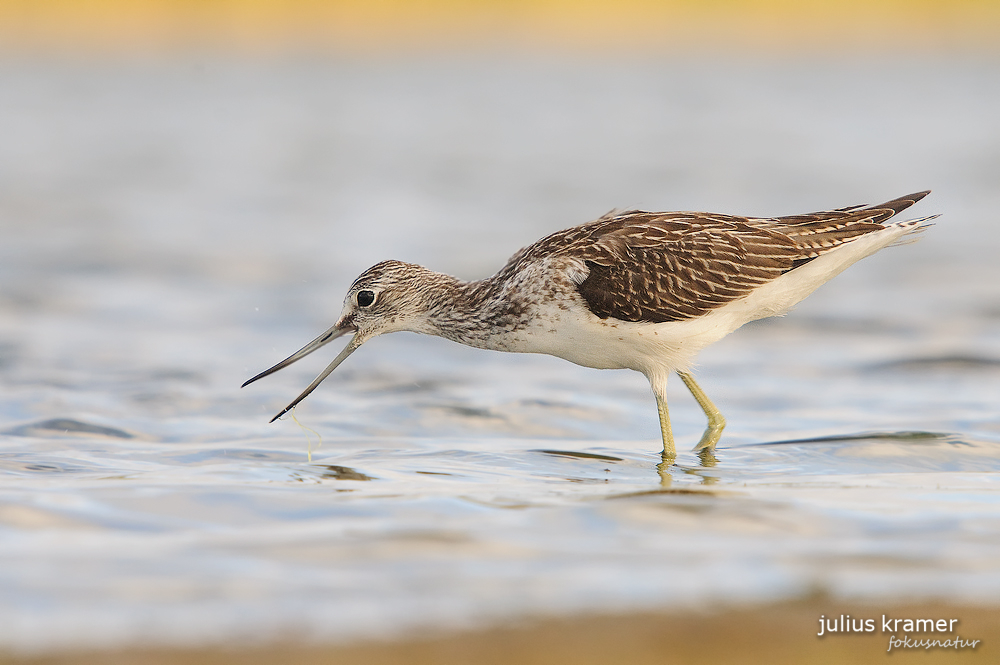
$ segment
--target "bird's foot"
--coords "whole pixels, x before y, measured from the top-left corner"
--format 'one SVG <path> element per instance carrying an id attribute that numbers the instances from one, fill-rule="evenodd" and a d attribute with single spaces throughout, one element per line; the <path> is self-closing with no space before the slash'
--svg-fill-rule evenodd
<path id="1" fill-rule="evenodd" d="M 712 448 L 705 448 L 697 451 L 697 454 L 702 467 L 713 467 L 717 465 L 718 461 L 714 454 L 714 447 Z"/>
<path id="2" fill-rule="evenodd" d="M 726 425 L 725 418 L 717 411 L 708 415 L 708 425 L 700 440 L 693 450 L 697 452 L 706 450 L 710 452 L 714 452 L 715 446 L 721 438 L 722 432 Z"/>

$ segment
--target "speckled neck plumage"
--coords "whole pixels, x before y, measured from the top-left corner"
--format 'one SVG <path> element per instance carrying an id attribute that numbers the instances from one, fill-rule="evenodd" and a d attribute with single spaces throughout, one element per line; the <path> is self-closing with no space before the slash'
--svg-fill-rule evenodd
<path id="1" fill-rule="evenodd" d="M 531 306 L 532 292 L 518 287 L 516 275 L 507 268 L 488 278 L 474 281 L 463 281 L 449 275 L 430 270 L 422 266 L 395 261 L 385 261 L 368 270 L 355 283 L 354 290 L 382 280 L 391 273 L 392 280 L 403 292 L 397 295 L 403 302 L 396 305 L 396 309 L 405 309 L 417 315 L 416 331 L 435 335 L 477 348 L 496 348 L 495 340 L 505 334 L 523 327 L 532 315 Z"/>

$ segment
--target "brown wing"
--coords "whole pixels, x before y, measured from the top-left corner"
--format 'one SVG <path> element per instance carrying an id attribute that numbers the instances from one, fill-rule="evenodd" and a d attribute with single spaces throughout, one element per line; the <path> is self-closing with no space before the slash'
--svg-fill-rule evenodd
<path id="1" fill-rule="evenodd" d="M 585 262 L 590 273 L 577 288 L 593 313 L 602 318 L 613 318 L 625 321 L 667 322 L 696 317 L 747 294 L 791 268 L 799 253 L 794 243 L 779 233 L 766 229 L 756 228 L 737 218 L 718 215 L 694 215 L 687 213 L 661 214 L 632 212 L 595 225 L 590 243 L 577 245 L 570 253 Z"/>
<path id="2" fill-rule="evenodd" d="M 585 262 L 589 272 L 577 289 L 595 315 L 627 321 L 666 322 L 697 317 L 747 294 L 763 284 L 856 237 L 885 228 L 881 223 L 925 196 L 926 191 L 867 208 L 859 206 L 780 218 L 750 218 L 700 213 L 652 213 L 637 211 L 607 216 L 589 224 L 548 237 L 523 252 L 519 259 L 535 253 L 571 256 Z"/>

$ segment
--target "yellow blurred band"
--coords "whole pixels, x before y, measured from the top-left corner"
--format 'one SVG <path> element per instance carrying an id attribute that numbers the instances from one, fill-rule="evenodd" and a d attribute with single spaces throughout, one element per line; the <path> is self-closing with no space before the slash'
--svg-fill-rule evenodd
<path id="1" fill-rule="evenodd" d="M 0 53 L 39 50 L 50 52 L 152 52 L 191 49 L 260 52 L 346 52 L 525 48 L 537 50 L 604 51 L 668 51 L 809 50 L 848 53 L 857 50 L 1000 50 L 1000 0 L 483 0 L 72 0 L 0 0 Z"/>

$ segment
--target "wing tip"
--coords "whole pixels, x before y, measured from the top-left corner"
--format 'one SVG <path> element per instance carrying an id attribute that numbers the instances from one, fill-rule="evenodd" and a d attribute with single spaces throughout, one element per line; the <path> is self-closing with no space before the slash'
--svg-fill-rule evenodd
<path id="1" fill-rule="evenodd" d="M 893 216 L 910 207 L 924 198 L 931 193 L 931 190 L 925 190 L 916 193 L 905 195 L 878 205 L 872 206 L 868 210 L 883 209 L 888 209 L 893 211 Z"/>

